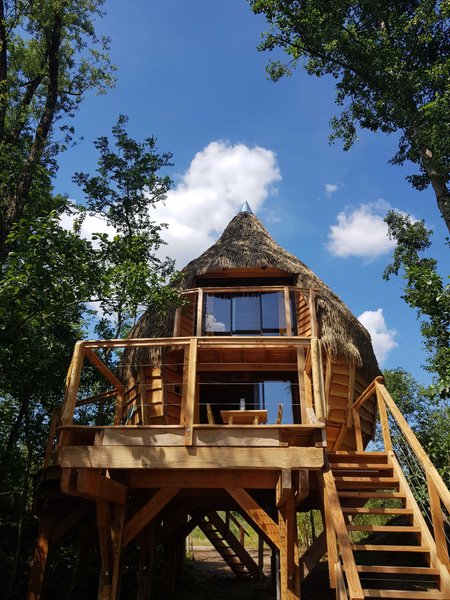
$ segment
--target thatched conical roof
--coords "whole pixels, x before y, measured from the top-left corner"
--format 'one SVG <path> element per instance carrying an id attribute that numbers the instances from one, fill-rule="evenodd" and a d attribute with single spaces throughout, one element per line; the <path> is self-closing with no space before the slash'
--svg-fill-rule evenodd
<path id="1" fill-rule="evenodd" d="M 182 289 L 188 289 L 196 286 L 196 278 L 211 272 L 215 272 L 225 269 L 264 268 L 274 268 L 293 276 L 299 288 L 315 288 L 318 316 L 319 334 L 323 344 L 330 354 L 346 362 L 354 362 L 365 369 L 369 381 L 380 373 L 368 332 L 341 300 L 310 268 L 275 242 L 257 217 L 250 212 L 240 212 L 230 222 L 219 239 L 201 255 L 189 263 L 182 271 Z M 149 337 L 170 336 L 173 324 L 173 315 L 169 315 L 161 323 L 150 306 L 131 333 L 131 337 Z"/>

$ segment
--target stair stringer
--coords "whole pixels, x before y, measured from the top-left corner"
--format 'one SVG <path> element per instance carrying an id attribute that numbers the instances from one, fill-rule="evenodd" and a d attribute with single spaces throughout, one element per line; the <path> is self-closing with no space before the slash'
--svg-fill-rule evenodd
<path id="1" fill-rule="evenodd" d="M 260 574 L 258 565 L 227 526 L 218 513 L 214 511 L 209 511 L 206 516 L 208 521 L 204 519 L 199 523 L 199 527 L 236 576 L 241 578 L 243 575 L 242 565 L 254 579 L 258 579 Z M 208 527 L 209 523 L 213 527 L 214 532 L 218 532 L 221 537 L 219 538 L 212 534 L 212 530 Z M 226 550 L 230 550 L 234 553 L 234 557 L 229 555 Z M 241 563 L 236 563 L 232 558 L 238 558 Z"/>

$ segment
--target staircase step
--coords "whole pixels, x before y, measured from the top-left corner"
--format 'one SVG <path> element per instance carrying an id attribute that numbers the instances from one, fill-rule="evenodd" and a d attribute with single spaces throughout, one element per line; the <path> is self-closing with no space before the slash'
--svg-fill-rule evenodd
<path id="1" fill-rule="evenodd" d="M 335 480 L 337 489 L 352 489 L 356 488 L 371 489 L 380 489 L 397 488 L 399 487 L 399 483 L 398 479 L 391 477 L 365 477 L 335 476 Z"/>
<path id="2" fill-rule="evenodd" d="M 380 532 L 405 533 L 412 533 L 417 534 L 421 533 L 421 528 L 414 526 L 408 526 L 374 525 L 357 525 L 351 524 L 346 526 L 349 531 Z"/>
<path id="3" fill-rule="evenodd" d="M 345 514 L 376 514 L 380 515 L 384 514 L 391 515 L 413 515 L 413 509 L 407 508 L 392 508 L 358 507 L 343 507 L 341 511 Z"/>
<path id="4" fill-rule="evenodd" d="M 392 465 L 388 464 L 372 463 L 363 463 L 337 462 L 333 462 L 329 464 L 333 471 L 336 470 L 345 470 L 366 471 L 387 471 L 385 470 L 392 471 L 393 469 Z"/>
<path id="5" fill-rule="evenodd" d="M 357 565 L 358 572 L 363 573 L 397 574 L 412 575 L 423 575 L 432 577 L 436 577 L 440 575 L 440 570 L 436 568 L 426 567 L 402 566 L 374 565 Z"/>
<path id="6" fill-rule="evenodd" d="M 336 462 L 336 460 L 343 461 L 348 461 L 352 460 L 357 461 L 384 462 L 388 462 L 388 457 L 387 453 L 383 452 L 366 452 L 344 451 L 335 451 L 333 452 L 327 453 L 328 460 L 331 462 Z"/>
<path id="7" fill-rule="evenodd" d="M 406 498 L 404 494 L 400 492 L 388 492 L 366 491 L 359 491 L 339 490 L 338 494 L 340 498 L 365 498 L 370 499 L 374 498 L 387 499 L 396 499 L 405 500 Z"/>
<path id="8" fill-rule="evenodd" d="M 363 589 L 364 597 L 367 598 L 381 598 L 415 600 L 450 600 L 450 595 L 444 592 L 440 592 L 436 590 L 426 591 L 395 590 L 372 589 Z"/>
<path id="9" fill-rule="evenodd" d="M 403 552 L 424 553 L 429 554 L 430 550 L 429 546 L 417 546 L 395 545 L 384 545 L 362 544 L 351 544 L 351 548 L 355 551 L 359 551 L 394 552 Z"/>

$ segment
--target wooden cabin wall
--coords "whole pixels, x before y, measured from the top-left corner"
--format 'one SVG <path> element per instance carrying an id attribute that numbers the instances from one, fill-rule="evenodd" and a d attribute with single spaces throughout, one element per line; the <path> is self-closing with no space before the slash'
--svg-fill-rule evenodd
<path id="1" fill-rule="evenodd" d="M 149 424 L 162 417 L 164 413 L 162 377 L 161 368 L 141 367 L 138 374 L 137 379 L 130 380 L 129 385 L 125 392 L 125 401 L 120 420 L 123 424 L 132 425 Z"/>
<path id="2" fill-rule="evenodd" d="M 180 317 L 178 333 L 175 334 L 180 337 L 189 337 L 195 335 L 195 331 L 194 328 L 195 324 L 196 308 L 196 295 L 193 294 L 188 296 L 189 302 L 181 308 L 181 313 Z"/>
<path id="3" fill-rule="evenodd" d="M 164 413 L 165 419 L 165 423 L 169 425 L 176 425 L 180 423 L 181 411 L 183 372 L 179 365 L 175 363 L 171 364 L 166 364 L 163 369 L 164 381 L 164 398 L 165 408 Z"/>
<path id="4" fill-rule="evenodd" d="M 368 386 L 368 382 L 362 368 L 357 368 L 353 365 L 346 364 L 330 357 L 325 357 L 324 364 L 325 391 L 327 406 L 326 428 L 327 432 L 328 450 L 355 450 L 356 446 L 353 422 L 352 407 L 355 401 Z M 361 426 L 363 433 L 363 441 L 365 446 L 373 437 L 376 418 L 376 399 L 374 395 L 360 410 Z"/>
<path id="5" fill-rule="evenodd" d="M 296 294 L 297 325 L 297 331 L 299 336 L 303 337 L 307 337 L 312 335 L 310 312 L 309 305 L 307 299 L 305 299 L 303 291 Z"/>

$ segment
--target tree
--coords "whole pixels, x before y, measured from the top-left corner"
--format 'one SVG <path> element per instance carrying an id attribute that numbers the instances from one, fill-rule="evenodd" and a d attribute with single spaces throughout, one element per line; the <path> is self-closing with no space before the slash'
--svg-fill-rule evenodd
<path id="1" fill-rule="evenodd" d="M 385 219 L 388 226 L 388 236 L 396 241 L 396 245 L 393 255 L 393 262 L 385 269 L 384 279 L 389 280 L 391 276 L 401 274 L 405 282 L 403 298 L 409 306 L 417 310 L 418 316 L 422 318 L 421 331 L 428 354 L 427 370 L 437 375 L 437 380 L 435 384 L 435 392 L 443 398 L 450 396 L 450 285 L 445 284 L 437 269 L 437 263 L 435 259 L 422 255 L 430 247 L 432 231 L 427 229 L 423 221 L 412 222 L 406 215 L 393 211 L 389 211 Z"/>
<path id="2" fill-rule="evenodd" d="M 53 174 L 56 168 L 54 158 L 70 140 L 73 132 L 66 119 L 73 115 L 88 90 L 93 89 L 102 92 L 113 84 L 112 68 L 107 54 L 109 41 L 106 37 L 99 38 L 95 33 L 94 21 L 101 13 L 102 0 L 44 0 L 26 1 L 0 0 L 0 260 L 2 264 L 7 257 L 6 239 L 14 224 L 23 216 L 26 209 L 38 216 L 48 209 L 41 205 L 42 197 L 39 192 L 41 182 Z M 61 142 L 57 140 L 56 123 L 60 123 Z"/>
<path id="3" fill-rule="evenodd" d="M 448 434 L 450 426 L 450 405 L 435 395 L 435 388 L 427 388 L 418 384 L 412 375 L 401 368 L 387 370 L 383 372 L 386 387 L 417 436 L 421 444 L 445 481 L 447 486 L 450 485 L 450 467 L 448 459 L 450 451 L 450 438 Z M 393 428 L 393 443 L 401 458 L 402 453 L 409 453 L 402 435 Z M 423 478 L 423 472 L 418 478 Z"/>
<path id="4" fill-rule="evenodd" d="M 389 162 L 402 165 L 407 159 L 417 165 L 419 172 L 408 177 L 414 188 L 421 190 L 431 184 L 442 216 L 450 229 L 450 5 L 447 0 L 410 0 L 387 2 L 337 0 L 248 0 L 254 13 L 264 14 L 271 28 L 264 34 L 260 49 L 271 51 L 280 48 L 289 56 L 288 62 L 273 61 L 268 64 L 268 73 L 273 80 L 289 75 L 299 63 L 308 73 L 320 77 L 329 73 L 336 81 L 336 103 L 343 107 L 340 115 L 332 119 L 332 139 L 341 138 L 347 151 L 357 139 L 357 127 L 386 133 L 401 132 L 397 154 Z"/>
<path id="5" fill-rule="evenodd" d="M 0 466 L 0 515 L 8 513 L 8 519 L 0 519 L 0 553 L 6 570 L 11 572 L 9 587 L 6 578 L 0 582 L 0 596 L 8 586 L 7 598 L 11 597 L 26 561 L 21 552 L 25 541 L 24 525 L 31 494 L 32 475 L 41 465 L 43 449 L 47 440 L 49 419 L 54 409 L 62 404 L 65 377 L 75 342 L 87 334 L 87 303 L 98 302 L 103 314 L 95 329 L 106 337 L 124 336 L 137 317 L 142 305 L 152 302 L 162 316 L 170 303 L 178 304 L 173 262 L 154 256 L 162 242 L 160 234 L 162 226 L 153 223 L 149 210 L 164 198 L 172 182 L 169 177 L 158 172 L 170 165 L 170 153 L 158 154 L 154 136 L 141 143 L 130 139 L 125 130 L 126 118 L 121 116 L 113 130 L 115 145 L 112 149 L 106 136 L 96 141 L 100 154 L 98 173 L 93 177 L 80 173 L 75 177 L 87 194 L 87 206 L 73 206 L 65 197 L 52 195 L 50 175 L 42 169 L 39 185 L 34 184 L 41 205 L 48 211 L 38 216 L 27 210 L 13 226 L 7 239 L 8 259 L 3 265 L 0 287 Z M 105 220 L 114 227 L 115 235 L 97 234 L 93 240 L 84 239 L 80 232 L 81 221 L 88 213 Z M 96 392 L 100 381 L 87 370 L 79 392 L 87 396 Z M 102 404 L 85 416 L 95 422 L 106 423 L 109 415 Z M 66 230 L 61 223 L 61 214 L 73 211 L 79 218 L 73 231 Z M 113 369 L 115 357 L 107 354 L 105 359 Z M 10 556 L 14 543 L 16 547 L 14 561 Z"/>
<path id="6" fill-rule="evenodd" d="M 152 304 L 163 315 L 171 305 L 180 300 L 173 282 L 174 266 L 173 260 L 159 258 L 157 253 L 163 243 L 161 232 L 165 226 L 152 221 L 151 212 L 159 202 L 164 201 L 172 183 L 168 176 L 159 174 L 160 170 L 172 165 L 172 153 L 157 153 L 157 138 L 150 137 L 141 142 L 131 139 L 126 132 L 127 117 L 121 114 L 112 130 L 115 148 L 111 148 L 109 140 L 106 136 L 98 138 L 94 144 L 100 153 L 96 176 L 91 176 L 85 173 L 75 173 L 74 180 L 84 191 L 87 202 L 80 219 L 88 213 L 105 221 L 117 233 L 111 237 L 104 233 L 94 234 L 99 246 L 97 252 L 101 276 L 100 310 L 107 318 L 99 323 L 104 336 L 116 338 L 124 335 L 135 322 L 142 306 Z"/>

